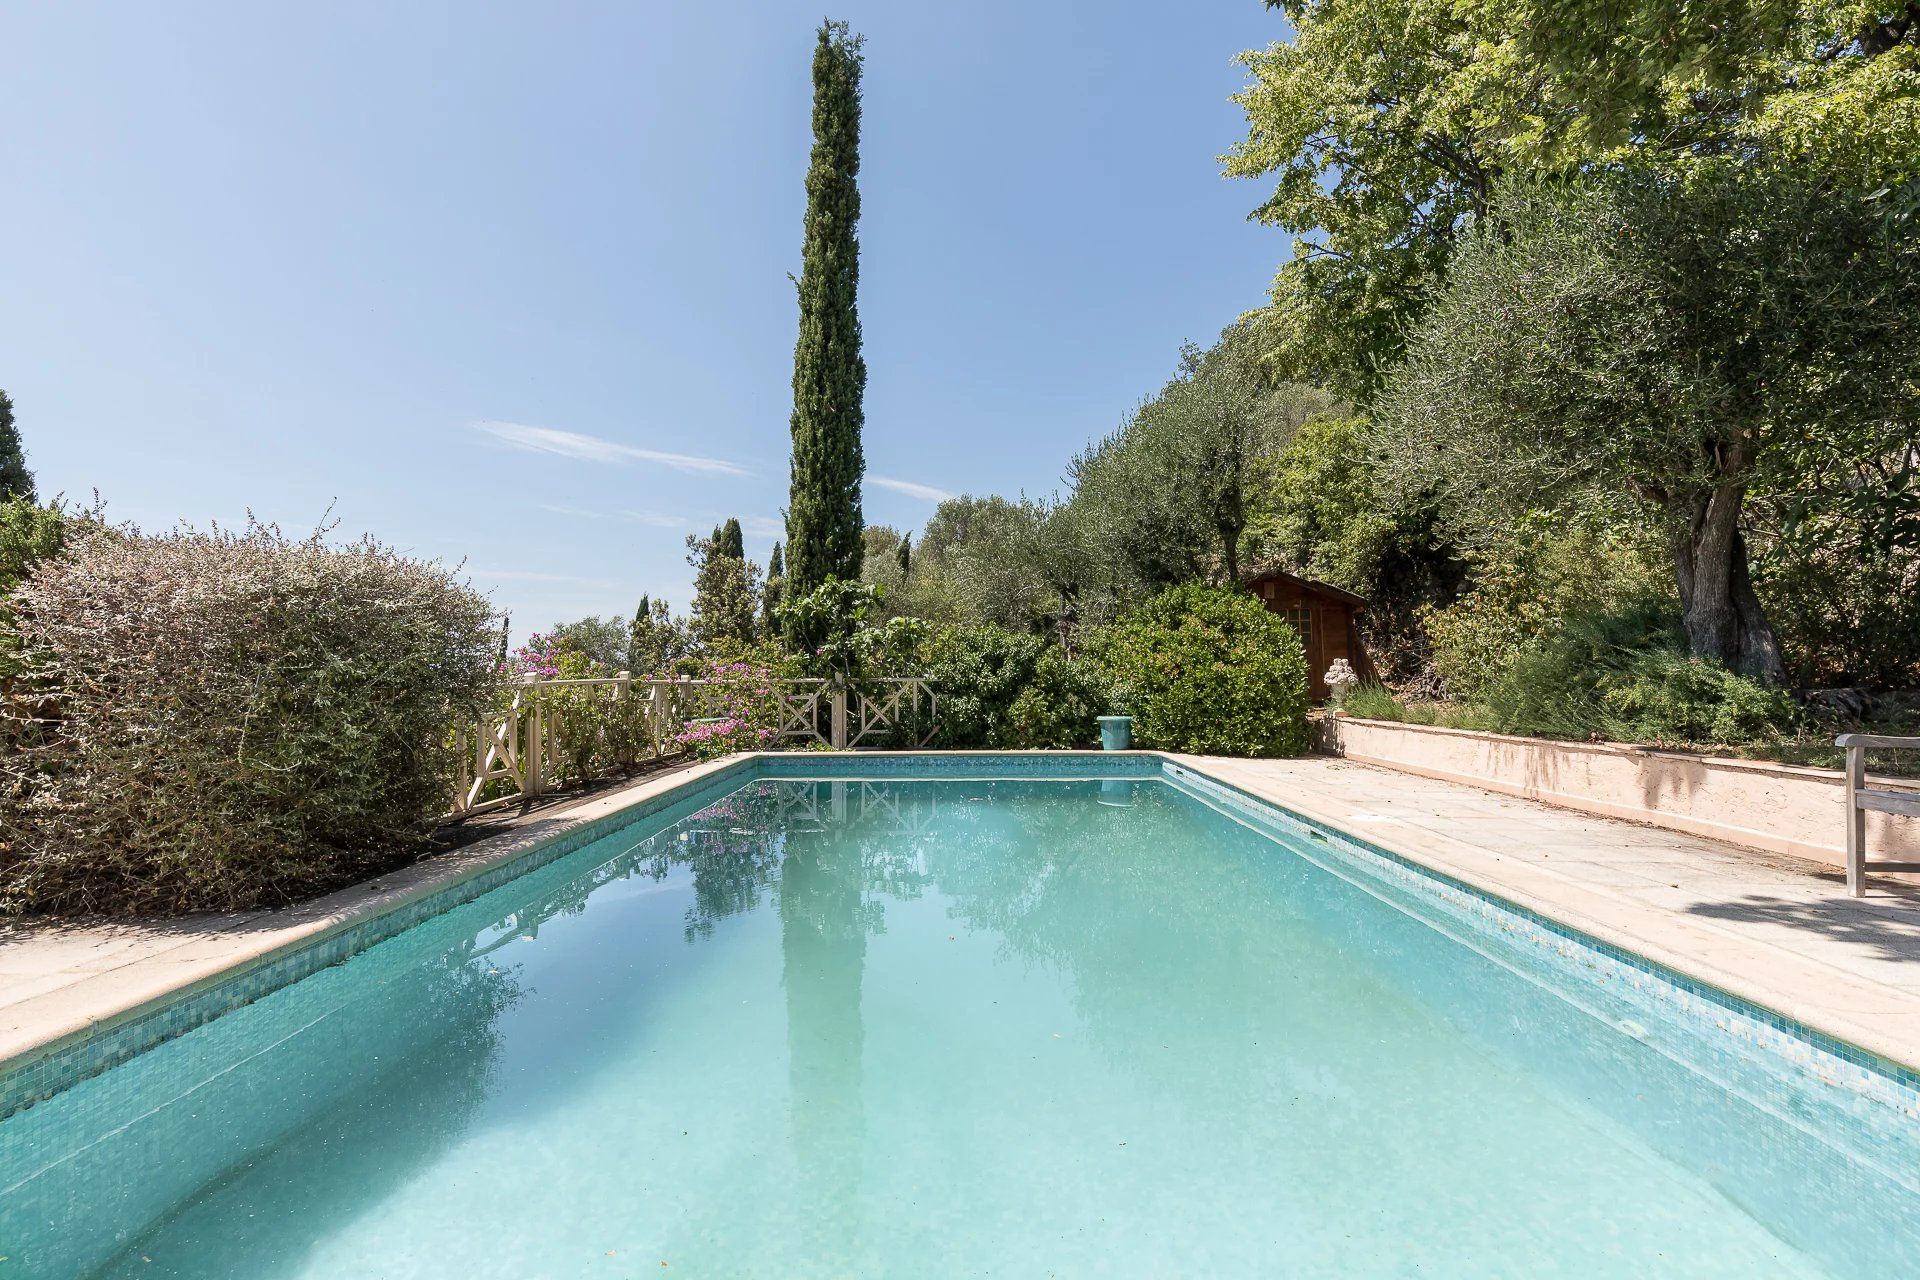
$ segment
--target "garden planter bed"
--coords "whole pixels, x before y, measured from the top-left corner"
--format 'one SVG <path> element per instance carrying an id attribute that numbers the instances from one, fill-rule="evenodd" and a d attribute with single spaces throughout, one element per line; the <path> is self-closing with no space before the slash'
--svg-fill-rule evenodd
<path id="1" fill-rule="evenodd" d="M 1844 778 L 1833 770 L 1703 756 L 1607 743 L 1575 743 L 1329 715 L 1316 718 L 1314 729 L 1317 749 L 1358 762 L 1475 786 L 1605 816 L 1626 819 L 1843 867 L 1845 846 Z M 1868 856 L 1883 859 L 1920 859 L 1920 823 L 1872 812 L 1868 817 Z"/>

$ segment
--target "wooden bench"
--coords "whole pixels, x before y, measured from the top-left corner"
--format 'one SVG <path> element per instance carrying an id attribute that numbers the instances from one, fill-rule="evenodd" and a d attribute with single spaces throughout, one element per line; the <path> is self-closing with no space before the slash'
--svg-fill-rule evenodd
<path id="1" fill-rule="evenodd" d="M 1920 792 L 1867 787 L 1865 752 L 1870 749 L 1920 750 L 1920 737 L 1844 734 L 1836 738 L 1836 745 L 1846 750 L 1845 772 L 1847 813 L 1846 870 L 1848 892 L 1855 897 L 1864 896 L 1866 872 L 1866 814 L 1869 810 L 1920 819 Z M 1875 871 L 1920 871 L 1920 862 L 1884 862 L 1874 864 Z"/>

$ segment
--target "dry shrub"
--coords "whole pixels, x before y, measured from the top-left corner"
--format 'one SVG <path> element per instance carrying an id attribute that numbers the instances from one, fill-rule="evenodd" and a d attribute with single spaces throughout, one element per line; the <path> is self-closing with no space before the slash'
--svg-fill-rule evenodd
<path id="1" fill-rule="evenodd" d="M 0 760 L 0 910 L 136 912 L 247 908 L 288 903 L 391 865 L 419 845 L 446 806 L 452 768 L 449 723 L 472 721 L 494 692 L 497 636 L 488 603 L 438 565 L 410 560 L 374 542 L 328 547 L 320 536 L 291 541 L 274 528 L 254 526 L 242 533 L 183 530 L 156 537 L 125 528 L 76 539 L 17 588 L 12 600 L 27 667 L 7 704 L 7 715 L 38 708 L 41 732 L 10 734 L 15 747 Z"/>

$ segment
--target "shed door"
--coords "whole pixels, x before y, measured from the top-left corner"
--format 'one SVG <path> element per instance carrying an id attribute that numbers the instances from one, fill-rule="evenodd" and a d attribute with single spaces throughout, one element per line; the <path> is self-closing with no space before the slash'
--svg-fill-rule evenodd
<path id="1" fill-rule="evenodd" d="M 1297 598 L 1278 611 L 1284 619 L 1301 636 L 1308 670 L 1308 689 L 1310 700 L 1325 700 L 1329 692 L 1324 682 L 1324 675 L 1328 663 L 1324 651 L 1331 625 L 1338 625 L 1334 610 L 1322 602 L 1308 598 Z"/>
<path id="2" fill-rule="evenodd" d="M 1323 699 L 1330 695 L 1324 680 L 1327 669 L 1338 659 L 1352 660 L 1349 643 L 1350 616 L 1346 605 L 1324 600 L 1315 606 L 1315 637 L 1308 649 L 1311 672 L 1310 686 L 1316 699 Z"/>

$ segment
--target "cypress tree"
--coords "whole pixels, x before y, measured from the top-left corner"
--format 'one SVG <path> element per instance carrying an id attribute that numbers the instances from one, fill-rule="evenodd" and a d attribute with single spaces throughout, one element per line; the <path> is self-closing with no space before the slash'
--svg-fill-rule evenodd
<path id="1" fill-rule="evenodd" d="M 641 653 L 645 651 L 644 638 L 647 634 L 651 621 L 651 603 L 649 595 L 643 593 L 629 628 L 627 655 L 628 670 L 633 670 Z"/>
<path id="2" fill-rule="evenodd" d="M 903 534 L 897 549 L 897 562 L 901 575 L 904 579 L 910 574 L 911 564 L 911 533 Z"/>
<path id="3" fill-rule="evenodd" d="M 775 541 L 770 556 L 766 581 L 762 594 L 762 609 L 763 629 L 768 636 L 774 634 L 778 626 L 777 611 L 781 596 L 784 578 L 783 548 L 781 543 Z"/>
<path id="4" fill-rule="evenodd" d="M 745 556 L 743 534 L 741 524 L 737 518 L 729 518 L 715 533 L 710 554 L 744 560 Z"/>
<path id="5" fill-rule="evenodd" d="M 0 501 L 19 495 L 31 501 L 36 498 L 33 476 L 27 467 L 19 435 L 15 426 L 12 402 L 4 390 L 0 390 Z"/>
<path id="6" fill-rule="evenodd" d="M 798 282 L 800 313 L 793 382 L 791 478 L 784 577 L 794 593 L 806 593 L 830 578 L 859 579 L 862 557 L 861 479 L 865 468 L 861 440 L 866 375 L 857 310 L 859 193 L 857 186 L 862 42 L 844 22 L 823 23 L 813 59 L 813 146 L 808 174 L 802 272 Z"/>

